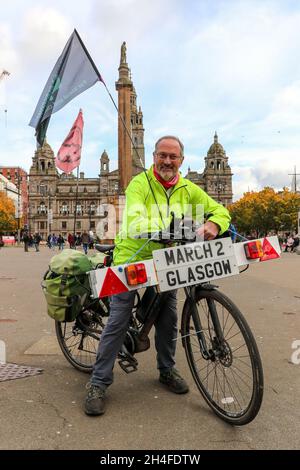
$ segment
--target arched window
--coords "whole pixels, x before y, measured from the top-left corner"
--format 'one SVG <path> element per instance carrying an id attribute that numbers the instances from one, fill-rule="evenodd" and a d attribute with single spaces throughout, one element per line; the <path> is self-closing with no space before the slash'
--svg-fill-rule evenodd
<path id="1" fill-rule="evenodd" d="M 96 205 L 93 201 L 90 205 L 90 214 L 93 215 L 95 214 L 96 210 Z"/>
<path id="2" fill-rule="evenodd" d="M 68 204 L 65 202 L 63 202 L 61 208 L 61 212 L 64 216 L 65 215 L 69 213 Z"/>
<path id="3" fill-rule="evenodd" d="M 215 162 L 211 161 L 210 166 L 213 170 L 214 168 L 214 163 Z"/>
<path id="4" fill-rule="evenodd" d="M 77 203 L 76 208 L 76 213 L 80 215 L 81 215 L 82 209 L 81 204 L 79 203 Z"/>
<path id="5" fill-rule="evenodd" d="M 219 159 L 217 162 L 217 170 L 220 170 L 221 168 L 221 163 Z"/>
<path id="6" fill-rule="evenodd" d="M 47 210 L 46 206 L 44 202 L 45 201 L 41 201 L 39 206 L 38 209 L 38 213 L 42 215 L 45 214 L 46 214 Z"/>
<path id="7" fill-rule="evenodd" d="M 43 159 L 40 164 L 41 166 L 41 170 L 44 171 L 45 169 L 45 163 Z"/>

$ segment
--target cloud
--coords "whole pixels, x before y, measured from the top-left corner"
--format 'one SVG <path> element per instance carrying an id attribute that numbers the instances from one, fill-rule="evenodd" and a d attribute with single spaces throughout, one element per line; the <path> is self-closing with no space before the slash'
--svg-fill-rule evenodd
<path id="1" fill-rule="evenodd" d="M 23 158 L 30 163 L 29 148 L 34 149 L 34 130 L 29 128 L 22 134 L 21 129 L 27 125 L 47 78 L 75 25 L 115 98 L 114 82 L 117 78 L 121 44 L 126 39 L 128 64 L 132 69 L 133 80 L 144 115 L 146 161 L 150 165 L 154 141 L 163 134 L 176 134 L 184 141 L 186 153 L 183 173 L 189 165 L 192 170 L 203 171 L 205 157 L 216 129 L 234 173 L 233 181 L 235 198 L 249 188 L 260 189 L 267 184 L 273 184 L 279 189 L 290 182 L 290 174 L 298 161 L 300 109 L 300 63 L 296 60 L 300 38 L 300 9 L 296 3 L 264 0 L 182 2 L 175 0 L 121 0 L 87 0 L 84 10 L 68 1 L 45 2 L 42 8 L 29 0 L 18 7 L 20 21 L 17 30 L 15 14 L 3 19 L 4 24 L 0 24 L 0 55 L 6 66 L 16 69 L 7 82 L 7 91 L 9 125 L 5 133 L 0 123 L 0 138 L 3 147 L 9 139 L 9 149 L 2 149 L 1 158 Z M 85 116 L 84 152 L 82 166 L 87 176 L 96 176 L 99 170 L 99 157 L 105 147 L 114 166 L 117 161 L 117 115 L 102 85 L 97 84 L 53 116 L 49 128 L 48 139 L 55 150 L 61 145 L 81 105 Z M 24 139 L 24 153 L 14 142 L 13 135 L 22 135 Z"/>
<path id="2" fill-rule="evenodd" d="M 9 25 L 7 24 L 0 23 L 0 74 L 3 69 L 13 73 L 17 66 L 17 52 L 13 43 L 12 31 Z"/>
<path id="3" fill-rule="evenodd" d="M 21 46 L 21 52 L 25 50 L 30 53 L 25 55 L 33 62 L 38 61 L 40 64 L 45 62 L 49 63 L 49 57 L 57 57 L 58 45 L 61 44 L 61 50 L 64 46 L 68 37 L 72 31 L 72 27 L 68 19 L 55 9 L 50 7 L 39 6 L 35 6 L 25 13 L 23 21 L 23 32 Z"/>

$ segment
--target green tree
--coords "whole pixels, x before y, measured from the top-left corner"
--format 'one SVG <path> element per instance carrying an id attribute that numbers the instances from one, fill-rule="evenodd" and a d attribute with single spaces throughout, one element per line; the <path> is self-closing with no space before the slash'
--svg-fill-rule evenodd
<path id="1" fill-rule="evenodd" d="M 266 187 L 258 192 L 246 192 L 241 199 L 229 206 L 229 210 L 231 214 L 233 222 L 236 226 L 238 231 L 245 233 L 250 233 L 255 232 L 255 236 L 266 236 L 271 231 L 278 233 L 279 230 L 286 230 L 291 231 L 295 229 L 297 225 L 297 214 L 300 209 L 300 195 L 291 192 L 286 188 L 279 192 L 275 192 L 274 188 Z"/>
<path id="2" fill-rule="evenodd" d="M 0 232 L 13 231 L 16 229 L 15 211 L 15 207 L 13 201 L 8 197 L 6 195 L 3 191 L 0 191 Z"/>

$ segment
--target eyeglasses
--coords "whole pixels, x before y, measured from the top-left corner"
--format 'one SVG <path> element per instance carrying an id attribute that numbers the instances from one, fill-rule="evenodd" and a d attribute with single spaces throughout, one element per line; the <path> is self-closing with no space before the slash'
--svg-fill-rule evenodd
<path id="1" fill-rule="evenodd" d="M 159 159 L 164 161 L 165 160 L 169 157 L 171 161 L 175 161 L 182 158 L 183 157 L 173 154 L 172 154 L 161 152 L 162 153 L 157 153 L 155 154 Z"/>

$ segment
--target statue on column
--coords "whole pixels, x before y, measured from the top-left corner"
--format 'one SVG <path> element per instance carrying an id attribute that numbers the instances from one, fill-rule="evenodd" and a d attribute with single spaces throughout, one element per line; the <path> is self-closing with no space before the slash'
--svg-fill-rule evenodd
<path id="1" fill-rule="evenodd" d="M 121 61 L 119 62 L 123 63 L 126 63 L 126 44 L 125 40 L 122 44 L 121 49 Z"/>

